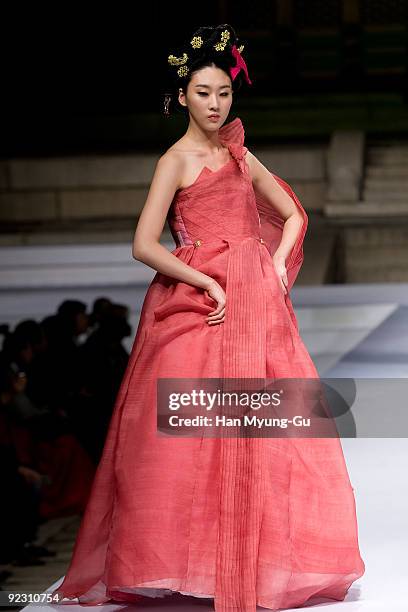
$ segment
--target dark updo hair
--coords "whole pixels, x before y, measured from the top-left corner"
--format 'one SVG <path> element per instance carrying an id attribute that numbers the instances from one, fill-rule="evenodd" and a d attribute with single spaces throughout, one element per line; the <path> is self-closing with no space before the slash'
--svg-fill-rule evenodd
<path id="1" fill-rule="evenodd" d="M 241 44 L 233 28 L 228 23 L 215 26 L 207 26 L 201 27 L 190 36 L 187 43 L 178 50 L 177 57 L 173 54 L 168 56 L 168 72 L 166 92 L 164 96 L 164 116 L 170 115 L 170 103 L 173 99 L 177 104 L 176 109 L 186 113 L 186 108 L 178 103 L 178 92 L 180 87 L 186 93 L 188 84 L 194 72 L 204 67 L 213 65 L 225 71 L 231 79 L 233 92 L 238 91 L 242 86 L 244 75 L 241 69 L 233 81 L 229 72 L 236 64 L 236 60 L 232 53 L 233 44 L 238 48 Z"/>

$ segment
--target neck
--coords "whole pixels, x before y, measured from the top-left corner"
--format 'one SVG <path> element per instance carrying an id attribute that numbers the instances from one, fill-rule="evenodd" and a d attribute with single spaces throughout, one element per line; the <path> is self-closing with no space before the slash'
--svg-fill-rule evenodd
<path id="1" fill-rule="evenodd" d="M 211 150 L 215 149 L 219 150 L 220 149 L 225 148 L 219 138 L 219 128 L 215 131 L 205 130 L 200 127 L 194 119 L 190 117 L 189 125 L 185 135 L 192 143 L 199 146 L 203 148 L 207 148 Z"/>

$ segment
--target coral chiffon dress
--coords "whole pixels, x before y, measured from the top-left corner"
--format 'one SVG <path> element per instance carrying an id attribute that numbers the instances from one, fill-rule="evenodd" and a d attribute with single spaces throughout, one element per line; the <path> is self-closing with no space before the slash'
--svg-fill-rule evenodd
<path id="1" fill-rule="evenodd" d="M 255 192 L 245 158 L 244 129 L 239 117 L 219 129 L 220 140 L 229 148 L 230 160 L 216 172 L 205 166 L 193 184 L 176 192 L 167 217 L 176 245 L 172 255 L 217 280 L 226 292 L 225 322 L 210 326 L 205 322 L 216 303 L 201 289 L 157 272 L 145 297 L 129 363 L 118 394 L 103 451 L 66 575 L 56 594 L 90 605 L 110 601 L 137 601 L 141 594 L 156 597 L 175 592 L 213 598 L 216 612 L 255 611 L 257 605 L 273 610 L 297 607 L 318 597 L 343 601 L 351 584 L 364 574 L 365 567 L 359 551 L 355 500 L 339 438 L 166 437 L 157 435 L 157 378 L 320 378 L 300 335 L 289 292 L 284 294 L 271 258 L 282 237 L 283 220 L 264 197 Z M 288 183 L 272 174 L 300 210 L 304 222 L 286 263 L 290 291 L 303 261 L 303 241 L 308 222 L 307 214 Z"/>

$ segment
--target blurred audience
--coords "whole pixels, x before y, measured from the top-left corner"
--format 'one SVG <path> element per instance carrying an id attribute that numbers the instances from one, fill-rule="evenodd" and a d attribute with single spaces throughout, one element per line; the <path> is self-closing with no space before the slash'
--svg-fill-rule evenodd
<path id="1" fill-rule="evenodd" d="M 93 303 L 91 312 L 87 314 L 87 305 L 77 300 L 64 300 L 55 312 L 39 322 L 30 319 L 19 322 L 11 332 L 7 325 L 0 326 L 3 342 L 0 354 L 0 459 L 4 493 L 0 511 L 0 562 L 21 565 L 42 564 L 41 556 L 52 555 L 51 551 L 34 543 L 39 525 L 48 519 L 83 513 L 101 454 L 116 398 L 129 358 L 121 341 L 131 334 L 127 306 L 113 303 L 106 297 L 100 297 Z"/>

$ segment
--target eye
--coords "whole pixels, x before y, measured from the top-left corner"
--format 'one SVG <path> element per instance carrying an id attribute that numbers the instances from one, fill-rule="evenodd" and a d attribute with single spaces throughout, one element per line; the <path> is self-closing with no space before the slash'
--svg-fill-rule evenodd
<path id="1" fill-rule="evenodd" d="M 205 92 L 197 92 L 199 96 L 206 96 L 209 95 Z M 219 94 L 224 97 L 229 95 L 229 93 L 227 92 L 222 92 L 224 93 Z"/>

